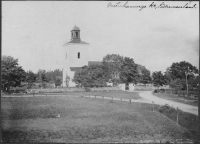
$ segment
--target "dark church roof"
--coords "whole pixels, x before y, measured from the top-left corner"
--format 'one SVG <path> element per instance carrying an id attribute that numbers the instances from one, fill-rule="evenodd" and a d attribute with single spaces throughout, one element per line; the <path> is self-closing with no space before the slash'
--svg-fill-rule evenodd
<path id="1" fill-rule="evenodd" d="M 70 31 L 80 31 L 79 27 L 78 27 L 75 25 L 73 29 Z"/>
<path id="2" fill-rule="evenodd" d="M 88 66 L 93 65 L 102 65 L 102 62 L 96 61 L 88 61 Z"/>
<path id="3" fill-rule="evenodd" d="M 82 67 L 70 67 L 71 72 L 72 71 L 76 71 L 82 69 Z"/>
<path id="4" fill-rule="evenodd" d="M 69 44 L 74 43 L 79 44 L 90 44 L 85 42 L 84 42 L 79 39 L 74 39 L 69 42 L 65 44 Z"/>

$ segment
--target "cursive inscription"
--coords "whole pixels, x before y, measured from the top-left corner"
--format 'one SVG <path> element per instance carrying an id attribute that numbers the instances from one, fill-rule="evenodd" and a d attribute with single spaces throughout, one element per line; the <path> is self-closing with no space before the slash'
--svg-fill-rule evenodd
<path id="1" fill-rule="evenodd" d="M 149 8 L 156 8 L 154 9 L 159 8 L 188 8 L 192 9 L 193 8 L 197 8 L 196 5 L 197 4 L 193 4 L 192 6 L 189 6 L 189 3 L 186 3 L 182 5 L 173 5 L 165 4 L 165 2 L 160 3 L 162 4 L 157 4 L 154 2 L 152 2 L 149 6 Z"/>
<path id="2" fill-rule="evenodd" d="M 129 6 L 128 1 L 124 2 L 120 2 L 114 3 L 110 2 L 108 3 L 108 7 L 118 7 L 131 8 L 139 8 L 139 12 L 140 11 L 145 8 L 146 8 L 146 5 L 130 5 Z"/>
<path id="3" fill-rule="evenodd" d="M 164 2 L 159 3 L 157 2 L 153 2 L 149 5 L 136 5 L 138 4 L 133 5 L 129 4 L 129 2 L 127 1 L 125 2 L 109 2 L 107 6 L 107 7 L 111 7 L 115 8 L 119 7 L 124 8 L 138 8 L 139 10 L 140 11 L 146 8 L 155 8 L 153 9 L 162 8 L 181 8 L 192 9 L 196 8 L 195 9 L 197 8 L 197 4 L 192 4 L 192 5 L 187 2 L 188 3 L 182 3 L 179 5 L 171 5 L 167 4 Z"/>

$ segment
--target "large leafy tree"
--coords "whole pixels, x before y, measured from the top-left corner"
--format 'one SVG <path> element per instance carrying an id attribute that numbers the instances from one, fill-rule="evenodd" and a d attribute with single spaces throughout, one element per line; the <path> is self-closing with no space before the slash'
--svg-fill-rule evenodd
<path id="1" fill-rule="evenodd" d="M 167 79 L 165 75 L 161 73 L 163 72 L 160 71 L 156 71 L 155 73 L 154 71 L 152 75 L 153 81 L 154 86 L 159 87 L 159 86 L 163 86 L 163 85 L 167 84 Z"/>
<path id="2" fill-rule="evenodd" d="M 187 77 L 187 82 L 189 86 L 190 89 L 197 87 L 197 81 L 199 80 L 196 80 L 196 76 L 198 75 L 198 69 L 194 66 L 188 62 L 184 61 L 180 61 L 182 62 L 173 63 L 170 67 L 168 67 L 165 73 L 168 79 L 169 83 L 172 83 L 178 79 L 180 79 L 179 81 L 183 82 L 182 83 L 183 88 L 181 89 L 186 89 L 187 85 L 186 87 L 186 79 Z"/>
<path id="3" fill-rule="evenodd" d="M 139 75 L 139 77 L 138 82 L 141 83 L 146 84 L 151 83 L 152 80 L 150 75 L 150 71 L 148 70 L 143 66 L 137 64 L 137 68 Z"/>
<path id="4" fill-rule="evenodd" d="M 83 66 L 82 69 L 75 72 L 74 77 L 72 80 L 73 81 L 80 87 L 86 86 L 85 87 L 89 85 L 89 79 L 90 79 L 88 74 L 89 74 L 88 66 Z"/>
<path id="5" fill-rule="evenodd" d="M 101 86 L 105 86 L 106 84 L 106 74 L 104 70 L 102 65 L 93 65 L 89 66 L 89 78 L 91 83 L 89 84 L 92 86 L 97 86 L 97 87 Z"/>
<path id="6" fill-rule="evenodd" d="M 104 71 L 106 75 L 106 80 L 108 81 L 112 80 L 110 81 L 113 82 L 114 85 L 117 85 L 120 81 L 120 80 L 119 76 L 121 71 L 121 67 L 123 63 L 123 59 L 125 59 L 121 56 L 116 54 L 107 54 L 103 59 L 103 65 Z"/>
<path id="7" fill-rule="evenodd" d="M 14 87 L 21 85 L 21 82 L 25 81 L 26 77 L 26 73 L 22 68 L 22 67 L 18 65 L 18 59 L 14 59 L 13 57 L 9 56 L 2 56 L 2 62 L 1 66 L 2 72 L 2 87 L 4 91 L 5 91 L 9 90 L 11 86 L 15 86 Z"/>
<path id="8" fill-rule="evenodd" d="M 169 83 L 170 87 L 176 89 L 176 90 L 180 90 L 183 89 L 184 85 L 181 79 L 177 79 L 173 80 Z"/>
<path id="9" fill-rule="evenodd" d="M 92 87 L 96 86 L 97 87 L 101 86 L 105 86 L 106 82 L 106 76 L 102 65 L 90 65 L 89 67 L 87 66 L 82 67 L 82 69 L 75 72 L 75 74 L 73 80 L 78 86 L 83 87 L 83 86 L 86 87 Z"/>
<path id="10" fill-rule="evenodd" d="M 120 78 L 123 83 L 132 83 L 136 84 L 138 82 L 139 78 L 139 74 L 137 70 L 137 64 L 135 64 L 133 59 L 131 58 L 125 57 L 122 64 L 121 69 Z"/>
<path id="11" fill-rule="evenodd" d="M 188 62 L 184 61 L 180 61 L 182 62 L 173 63 L 170 67 L 168 67 L 166 71 L 170 76 L 172 80 L 179 78 L 180 79 L 186 79 L 185 71 L 186 72 L 188 72 L 188 68 L 192 73 L 197 74 L 198 74 L 198 69 L 194 66 Z M 188 77 L 188 79 L 192 77 L 194 77 L 194 75 L 188 75 L 187 79 Z"/>

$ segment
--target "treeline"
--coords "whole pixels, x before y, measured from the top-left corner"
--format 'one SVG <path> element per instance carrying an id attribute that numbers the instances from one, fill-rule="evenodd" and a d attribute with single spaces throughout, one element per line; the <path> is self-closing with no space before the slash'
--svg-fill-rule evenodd
<path id="1" fill-rule="evenodd" d="M 38 70 L 38 72 L 36 73 L 29 71 L 25 72 L 23 68 L 18 64 L 18 59 L 14 59 L 13 57 L 9 56 L 2 56 L 2 61 L 1 66 L 2 72 L 1 77 L 2 75 L 1 86 L 3 91 L 10 91 L 8 90 L 12 87 L 22 86 L 21 85 L 23 81 L 27 86 L 27 88 L 30 88 L 36 84 L 34 83 L 39 83 L 39 86 L 44 88 L 48 86 L 47 85 L 48 83 L 55 84 L 55 86 L 60 86 L 62 83 L 62 71 L 58 69 L 57 69 L 53 71 Z"/>
<path id="2" fill-rule="evenodd" d="M 147 83 L 151 83 L 152 80 L 150 75 L 150 71 L 145 68 L 145 67 L 135 63 L 133 59 L 128 57 L 124 57 L 116 54 L 107 54 L 103 59 L 101 64 L 96 64 L 87 66 L 83 66 L 81 70 L 75 72 L 75 74 L 73 80 L 79 87 L 99 87 L 106 86 L 107 81 L 108 82 L 113 83 L 114 87 L 120 83 Z"/>
<path id="3" fill-rule="evenodd" d="M 72 79 L 79 87 L 99 87 L 106 86 L 108 82 L 113 84 L 115 86 L 121 83 L 135 83 L 133 84 L 141 83 L 145 84 L 152 83 L 157 87 L 165 85 L 170 85 L 171 88 L 179 90 L 192 89 L 197 89 L 199 86 L 198 80 L 199 78 L 198 74 L 199 72 L 197 68 L 189 63 L 185 61 L 174 63 L 169 67 L 168 67 L 164 73 L 160 71 L 156 71 L 151 74 L 149 70 L 145 68 L 145 67 L 135 63 L 133 59 L 128 57 L 124 57 L 116 54 L 109 54 L 105 56 L 100 64 L 95 64 L 87 66 L 83 66 L 81 70 L 77 71 Z M 57 69 L 53 71 L 38 70 L 37 74 L 31 71 L 25 72 L 22 67 L 18 65 L 18 60 L 10 56 L 2 56 L 2 61 L 1 65 L 2 73 L 2 81 L 1 79 L 2 85 L 2 90 L 6 91 L 10 89 L 10 87 L 15 87 L 19 86 L 23 83 L 27 84 L 27 88 L 31 88 L 35 83 L 39 83 L 39 86 L 45 88 L 47 87 L 47 84 L 53 84 L 57 87 L 62 85 L 62 70 Z M 66 77 L 66 82 L 69 82 L 69 76 Z"/>
<path id="4" fill-rule="evenodd" d="M 199 77 L 198 72 L 199 74 L 199 72 L 197 68 L 189 63 L 190 62 L 182 61 L 181 62 L 173 63 L 170 67 L 169 66 L 163 74 L 161 71 L 159 71 L 153 72 L 152 77 L 154 86 L 159 87 L 159 86 L 168 85 L 172 88 L 177 90 L 196 89 L 199 87 L 199 81 L 198 83 Z"/>
<path id="5" fill-rule="evenodd" d="M 26 72 L 26 75 L 25 82 L 28 83 L 28 88 L 31 88 L 34 84 L 35 83 L 40 83 L 40 85 L 38 86 L 45 88 L 47 87 L 47 83 L 54 84 L 55 84 L 56 88 L 57 86 L 61 86 L 62 82 L 62 71 L 58 69 L 57 69 L 53 71 L 48 71 L 39 69 L 37 73 L 34 73 L 31 71 Z"/>

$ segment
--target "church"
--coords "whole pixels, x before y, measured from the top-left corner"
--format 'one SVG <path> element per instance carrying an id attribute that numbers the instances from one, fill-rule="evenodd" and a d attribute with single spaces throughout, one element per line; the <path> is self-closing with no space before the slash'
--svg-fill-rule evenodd
<path id="1" fill-rule="evenodd" d="M 64 60 L 63 64 L 63 87 L 66 87 L 66 76 L 68 76 L 70 78 L 68 82 L 68 87 L 75 87 L 77 84 L 72 81 L 75 73 L 76 71 L 81 69 L 83 66 L 98 65 L 99 65 L 103 62 L 95 61 L 89 61 L 89 46 L 90 44 L 81 40 L 80 35 L 80 31 L 79 27 L 75 26 L 71 31 L 71 40 L 63 45 L 63 56 Z M 137 69 L 140 75 L 141 73 L 142 75 L 142 69 L 145 67 L 138 64 L 137 65 Z M 129 84 L 129 89 L 134 89 L 134 84 Z M 122 84 L 122 89 L 125 89 L 125 84 Z M 111 83 L 107 83 L 107 85 L 114 85 Z"/>
<path id="2" fill-rule="evenodd" d="M 63 53 L 64 60 L 63 65 L 64 63 L 63 70 L 63 87 L 66 87 L 66 76 L 69 76 L 70 78 L 68 85 L 69 87 L 73 87 L 77 85 L 72 80 L 74 76 L 75 72 L 75 71 L 80 70 L 82 66 L 88 65 L 86 66 L 93 64 L 99 64 L 102 62 L 90 61 L 89 60 L 89 46 L 90 44 L 81 40 L 80 35 L 80 31 L 79 27 L 75 26 L 71 31 L 71 40 L 63 45 L 64 48 Z"/>

